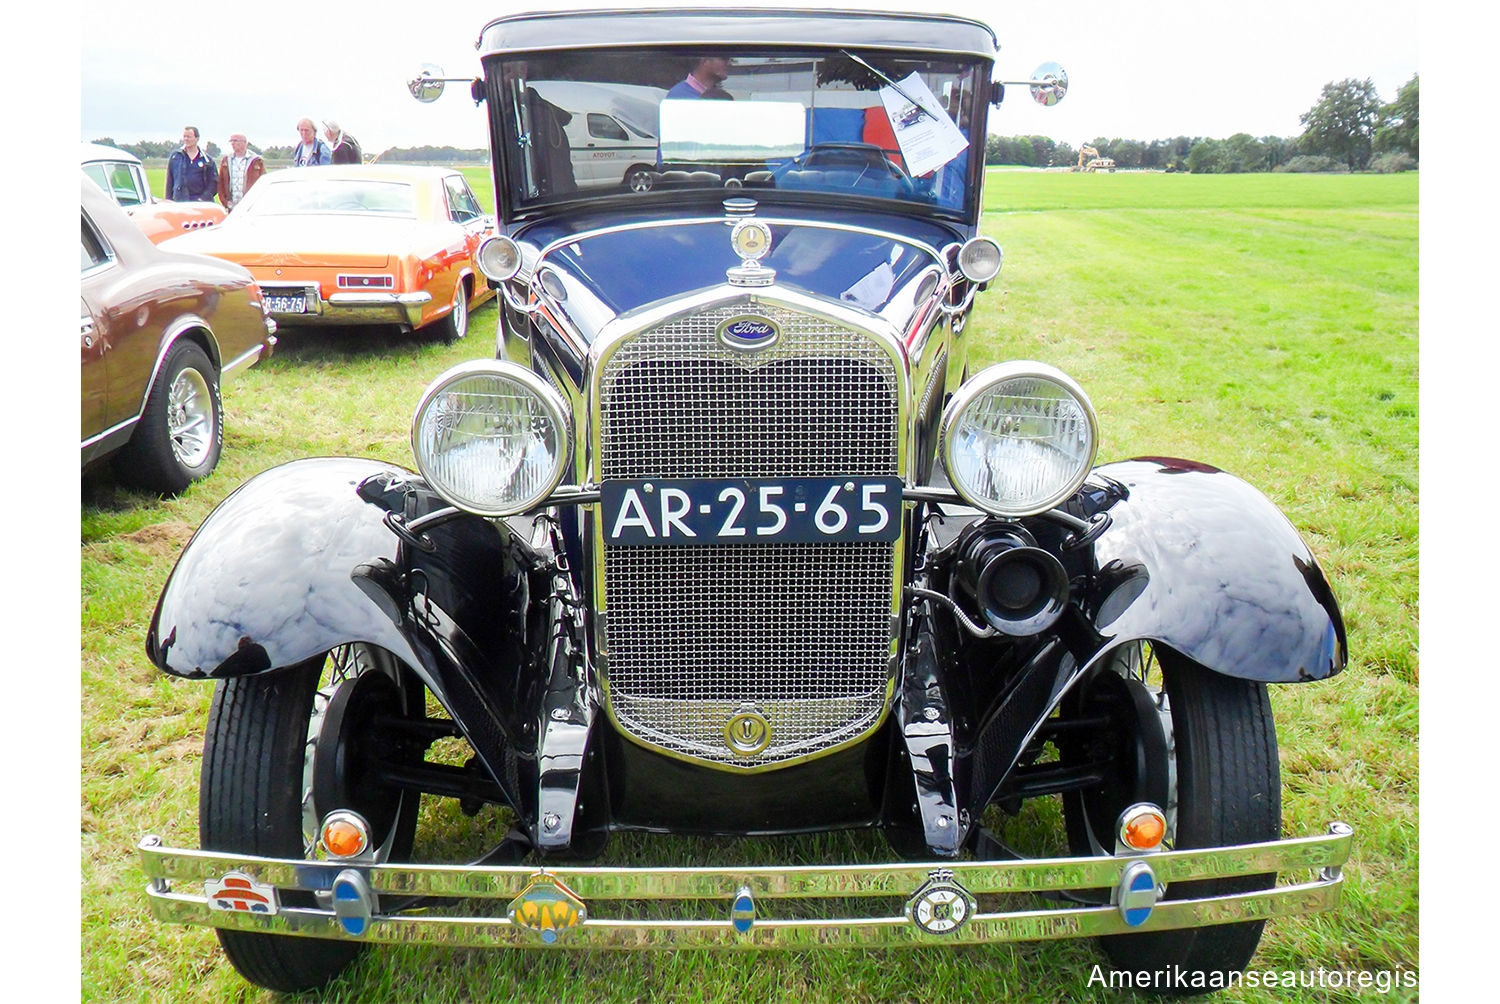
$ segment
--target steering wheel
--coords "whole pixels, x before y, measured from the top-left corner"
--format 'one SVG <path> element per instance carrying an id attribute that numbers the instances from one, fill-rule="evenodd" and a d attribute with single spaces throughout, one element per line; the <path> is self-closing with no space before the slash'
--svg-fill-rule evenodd
<path id="1" fill-rule="evenodd" d="M 876 178 L 895 178 L 903 194 L 908 196 L 915 190 L 910 176 L 899 166 L 888 158 L 882 148 L 873 144 L 858 142 L 827 142 L 813 145 L 800 159 L 800 168 L 822 170 L 855 168 L 861 171 L 855 187 L 869 173 L 873 172 Z"/>

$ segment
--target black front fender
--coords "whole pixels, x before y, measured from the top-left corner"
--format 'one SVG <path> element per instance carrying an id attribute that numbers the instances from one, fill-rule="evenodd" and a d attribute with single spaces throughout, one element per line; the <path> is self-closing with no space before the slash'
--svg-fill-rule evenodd
<path id="1" fill-rule="evenodd" d="M 147 653 L 156 665 L 169 674 L 189 678 L 224 678 L 252 674 L 295 664 L 350 640 L 366 641 L 384 647 L 414 665 L 417 660 L 395 623 L 350 577 L 355 567 L 381 559 L 395 561 L 399 539 L 383 524 L 384 510 L 360 498 L 356 489 L 364 479 L 396 468 L 369 460 L 319 459 L 294 462 L 268 470 L 240 486 L 209 515 L 182 553 L 163 590 L 147 636 Z"/>
<path id="2" fill-rule="evenodd" d="M 234 492 L 209 515 L 182 553 L 162 593 L 147 636 L 147 654 L 162 671 L 185 678 L 226 678 L 274 671 L 300 663 L 344 643 L 362 642 L 384 648 L 414 669 L 469 737 L 481 757 L 499 777 L 506 746 L 523 755 L 534 745 L 537 675 L 529 664 L 530 548 L 502 526 L 468 514 L 430 528 L 433 552 L 407 547 L 385 523 L 387 512 L 399 509 L 409 490 L 421 496 L 423 509 L 441 505 L 415 474 L 371 460 L 323 458 L 293 462 L 259 474 Z"/>
<path id="3" fill-rule="evenodd" d="M 1163 458 L 1142 458 L 1100 467 L 1096 472 L 1123 484 L 1129 495 L 1107 508 L 1113 523 L 1094 543 L 1097 570 L 1085 613 L 1108 647 L 1134 638 L 1161 641 L 1202 665 L 1224 675 L 1267 682 L 1291 682 L 1327 678 L 1347 665 L 1347 636 L 1337 602 L 1312 553 L 1285 516 L 1258 491 L 1237 477 L 1200 463 Z"/>

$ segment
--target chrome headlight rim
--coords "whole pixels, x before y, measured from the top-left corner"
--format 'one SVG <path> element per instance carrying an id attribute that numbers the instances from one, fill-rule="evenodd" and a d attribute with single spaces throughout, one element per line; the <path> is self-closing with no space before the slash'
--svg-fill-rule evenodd
<path id="1" fill-rule="evenodd" d="M 1088 396 L 1076 381 L 1056 367 L 1033 360 L 1015 360 L 989 366 L 965 382 L 952 396 L 940 419 L 938 451 L 950 484 L 965 502 L 988 514 L 1009 519 L 1035 515 L 1051 510 L 1075 494 L 1092 471 L 1097 455 L 1099 436 L 1097 415 Z M 1005 381 L 1025 378 L 1046 380 L 1060 387 L 1079 404 L 1087 422 L 1089 441 L 1087 458 L 1077 473 L 1042 500 L 1027 506 L 1008 506 L 976 495 L 968 490 L 955 475 L 952 432 L 959 418 L 982 395 Z"/>
<path id="2" fill-rule="evenodd" d="M 973 283 L 981 285 L 993 280 L 1002 272 L 1004 258 L 1003 251 L 997 241 L 985 236 L 976 236 L 964 242 L 958 249 L 955 256 L 957 268 L 964 277 Z M 983 264 L 984 259 L 993 258 L 992 266 Z"/>
<path id="3" fill-rule="evenodd" d="M 458 509 L 486 517 L 497 518 L 519 514 L 534 508 L 546 500 L 558 487 L 571 464 L 574 439 L 571 412 L 558 391 L 533 371 L 509 361 L 480 359 L 463 362 L 449 368 L 431 382 L 419 400 L 411 423 L 410 438 L 413 455 L 419 471 L 425 481 L 440 497 Z M 424 414 L 435 398 L 460 381 L 477 375 L 498 377 L 516 382 L 541 403 L 548 419 L 553 422 L 559 433 L 559 447 L 553 472 L 543 483 L 544 487 L 511 505 L 496 507 L 477 505 L 434 476 L 419 444 L 419 432 Z"/>
<path id="4" fill-rule="evenodd" d="M 520 245 L 512 238 L 503 234 L 490 236 L 481 242 L 474 255 L 475 264 L 488 279 L 498 282 L 506 282 L 518 275 L 524 264 Z"/>

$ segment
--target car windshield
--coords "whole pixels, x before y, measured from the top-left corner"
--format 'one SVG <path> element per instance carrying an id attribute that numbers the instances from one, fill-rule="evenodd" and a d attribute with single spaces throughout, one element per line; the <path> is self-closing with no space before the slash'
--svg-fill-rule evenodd
<path id="1" fill-rule="evenodd" d="M 278 179 L 273 184 L 258 186 L 255 192 L 257 198 L 244 209 L 251 215 L 273 215 L 311 213 L 360 213 L 415 217 L 415 196 L 411 185 L 406 183 L 350 179 L 303 177 Z"/>
<path id="2" fill-rule="evenodd" d="M 613 49 L 572 51 L 499 60 L 499 133 L 510 206 L 514 211 L 579 198 L 639 197 L 655 192 L 701 188 L 748 189 L 745 194 L 796 193 L 788 198 L 864 197 L 969 213 L 982 157 L 982 108 L 976 109 L 977 63 L 849 50 L 697 52 Z"/>

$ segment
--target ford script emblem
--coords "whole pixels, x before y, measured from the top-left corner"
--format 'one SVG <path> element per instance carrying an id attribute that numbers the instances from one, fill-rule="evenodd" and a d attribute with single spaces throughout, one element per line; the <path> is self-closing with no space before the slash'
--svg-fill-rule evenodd
<path id="1" fill-rule="evenodd" d="M 719 325 L 717 332 L 719 340 L 728 347 L 744 350 L 757 350 L 769 347 L 778 340 L 780 333 L 779 325 L 767 318 L 756 315 L 742 315 L 730 319 Z"/>

